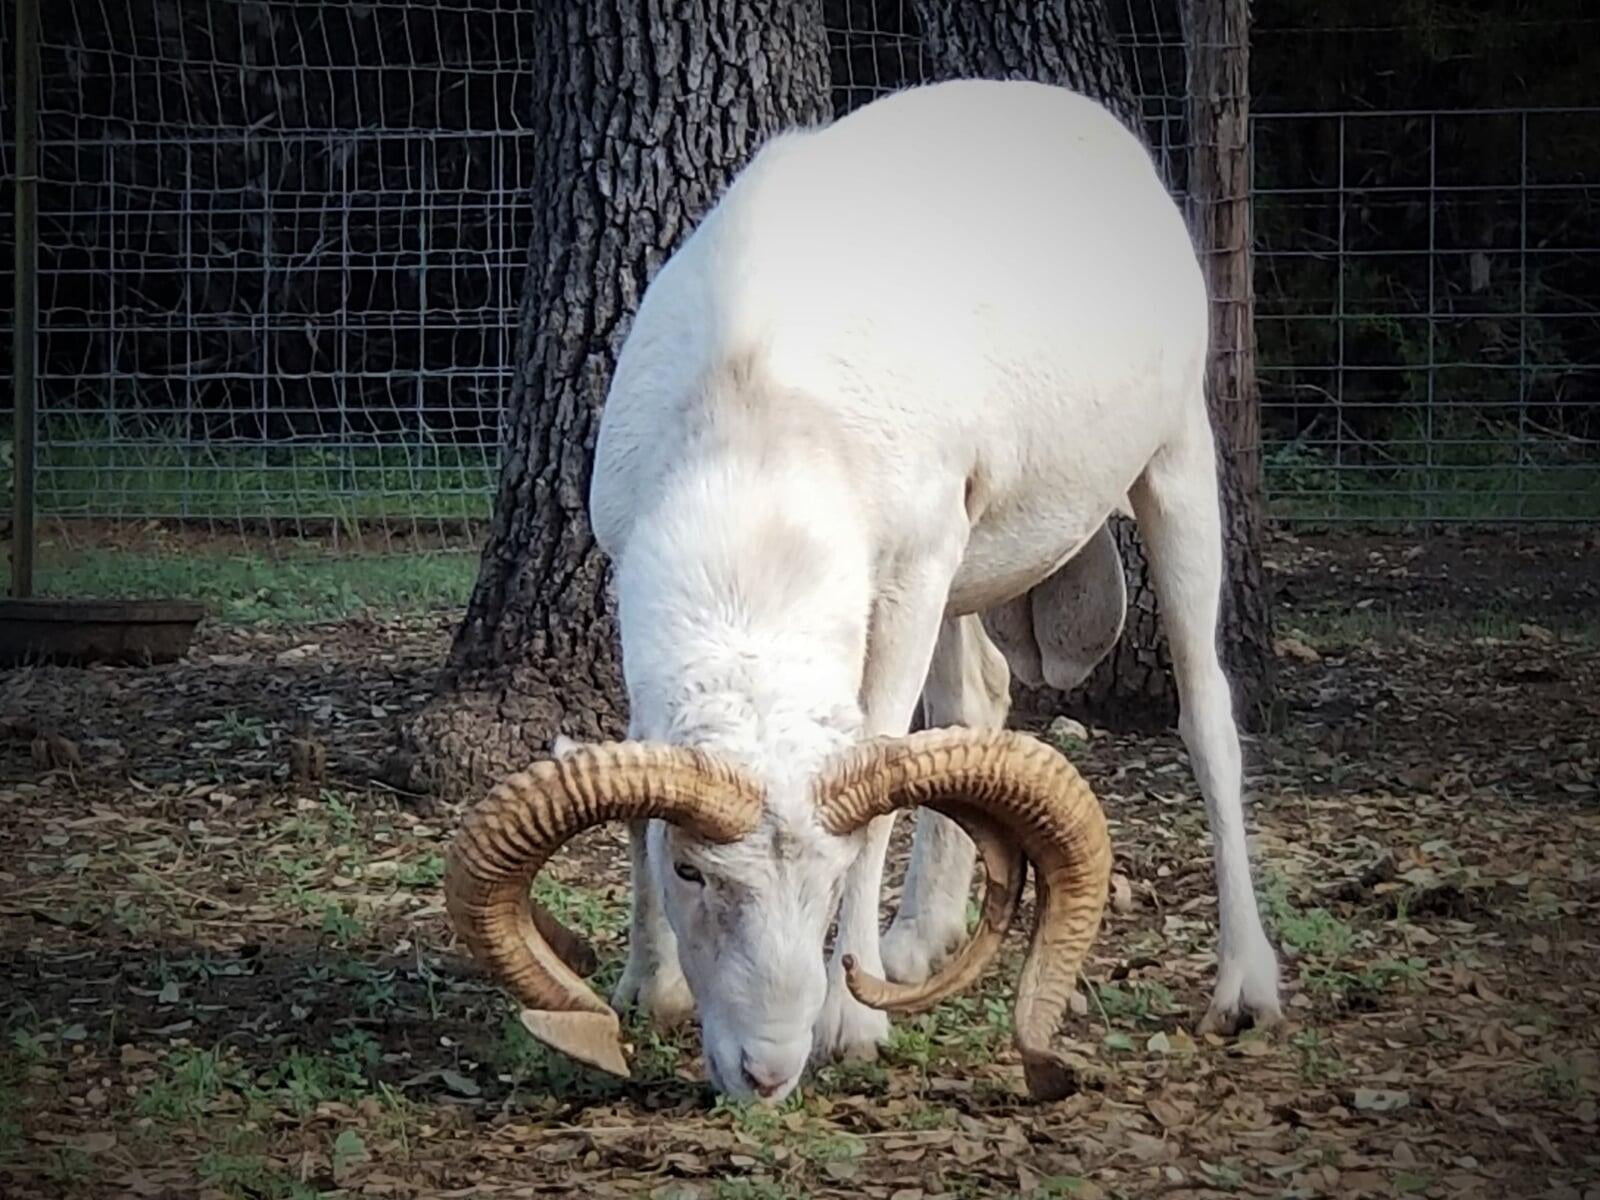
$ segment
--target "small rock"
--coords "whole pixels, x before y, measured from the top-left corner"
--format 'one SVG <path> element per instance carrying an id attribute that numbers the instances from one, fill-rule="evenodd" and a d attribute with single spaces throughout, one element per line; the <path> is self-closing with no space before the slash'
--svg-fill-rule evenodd
<path id="1" fill-rule="evenodd" d="M 1047 731 L 1047 736 L 1051 739 L 1058 742 L 1071 739 L 1087 743 L 1090 739 L 1089 731 L 1082 723 L 1074 719 L 1066 717 L 1057 717 L 1050 724 Z"/>
<path id="2" fill-rule="evenodd" d="M 1410 1094 L 1404 1090 L 1357 1088 L 1353 1091 L 1352 1100 L 1354 1107 L 1360 1110 L 1384 1112 L 1406 1107 L 1410 1104 Z"/>

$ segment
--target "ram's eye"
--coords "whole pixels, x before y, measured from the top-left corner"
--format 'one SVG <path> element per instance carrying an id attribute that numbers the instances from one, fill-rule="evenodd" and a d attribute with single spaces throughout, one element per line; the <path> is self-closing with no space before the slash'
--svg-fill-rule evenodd
<path id="1" fill-rule="evenodd" d="M 692 865 L 680 862 L 675 865 L 675 871 L 679 878 L 691 883 L 703 885 L 705 880 L 701 871 Z"/>

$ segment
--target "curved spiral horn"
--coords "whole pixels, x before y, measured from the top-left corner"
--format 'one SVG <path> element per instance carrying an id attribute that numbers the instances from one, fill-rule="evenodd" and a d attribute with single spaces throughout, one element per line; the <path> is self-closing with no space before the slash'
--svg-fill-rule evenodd
<path id="1" fill-rule="evenodd" d="M 555 761 L 543 761 L 503 781 L 469 811 L 446 857 L 445 892 L 450 921 L 471 953 L 525 1005 L 521 1021 L 535 1037 L 578 1059 L 624 1078 L 629 1074 L 617 1014 L 583 982 L 575 968 L 592 959 L 582 941 L 529 899 L 529 887 L 540 869 L 562 845 L 584 829 L 612 820 L 666 819 L 711 842 L 730 842 L 753 829 L 761 817 L 765 794 L 759 782 L 740 768 L 694 749 L 620 742 L 580 748 Z"/>
<path id="2" fill-rule="evenodd" d="M 937 975 L 922 985 L 898 986 L 851 969 L 846 980 L 859 1001 L 899 1012 L 924 1008 L 972 983 L 997 951 L 1006 929 L 994 925 L 1002 913 L 1008 926 L 1021 888 L 1020 870 L 1008 877 L 1005 850 L 994 843 L 1007 843 L 1034 864 L 1037 896 L 1035 926 L 1017 991 L 1014 1031 L 1031 1095 L 1041 1099 L 1058 1099 L 1074 1090 L 1077 1073 L 1051 1043 L 1072 994 L 1079 967 L 1097 933 L 1105 905 L 1112 857 L 1104 814 L 1088 785 L 1062 755 L 1035 739 L 1016 732 L 951 728 L 865 743 L 840 754 L 813 785 L 824 827 L 845 834 L 895 809 L 925 804 L 961 823 L 980 848 L 990 880 L 984 919 L 972 940 Z"/>

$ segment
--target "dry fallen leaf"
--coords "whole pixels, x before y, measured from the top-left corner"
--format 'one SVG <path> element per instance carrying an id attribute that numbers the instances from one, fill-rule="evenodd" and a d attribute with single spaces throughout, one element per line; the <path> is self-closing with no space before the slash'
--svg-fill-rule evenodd
<path id="1" fill-rule="evenodd" d="M 34 766 L 42 771 L 81 769 L 82 761 L 79 749 L 73 741 L 53 732 L 47 732 L 33 738 L 30 748 L 31 759 Z"/>
<path id="2" fill-rule="evenodd" d="M 1305 663 L 1316 663 L 1321 661 L 1321 654 L 1300 638 L 1289 636 L 1274 638 L 1273 646 L 1274 652 L 1280 658 L 1286 657 Z"/>

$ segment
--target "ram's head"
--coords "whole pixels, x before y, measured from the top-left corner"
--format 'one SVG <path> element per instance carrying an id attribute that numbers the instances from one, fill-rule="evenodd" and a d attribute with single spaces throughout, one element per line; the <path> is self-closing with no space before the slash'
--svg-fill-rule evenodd
<path id="1" fill-rule="evenodd" d="M 901 808 L 928 805 L 957 821 L 976 842 L 988 880 L 980 921 L 968 943 L 934 976 L 919 985 L 894 985 L 845 963 L 850 989 L 861 1002 L 892 1012 L 918 1012 L 973 984 L 997 951 L 1017 908 L 1028 861 L 1036 869 L 1036 924 L 1017 992 L 1014 1034 L 1034 1096 L 1057 1097 L 1071 1085 L 1072 1074 L 1051 1043 L 1103 914 L 1111 856 L 1104 816 L 1085 782 L 1060 754 L 1032 738 L 1012 732 L 947 729 L 867 742 L 842 753 L 810 781 L 804 828 L 797 830 L 790 805 L 776 827 L 765 785 L 750 772 L 699 750 L 637 743 L 586 747 L 507 779 L 470 811 L 447 859 L 448 912 L 466 947 L 524 1004 L 523 1022 L 537 1037 L 571 1056 L 622 1076 L 628 1073 L 617 1015 L 579 977 L 593 961 L 582 941 L 529 899 L 530 881 L 555 851 L 580 831 L 606 821 L 658 819 L 668 823 L 685 890 L 667 898 L 690 986 L 701 1016 L 709 1073 L 719 1090 L 741 1093 L 742 1065 L 753 1046 L 803 1044 L 822 1007 L 826 984 L 823 943 L 840 882 L 870 821 Z M 774 837 L 799 840 L 788 871 L 768 863 Z"/>

